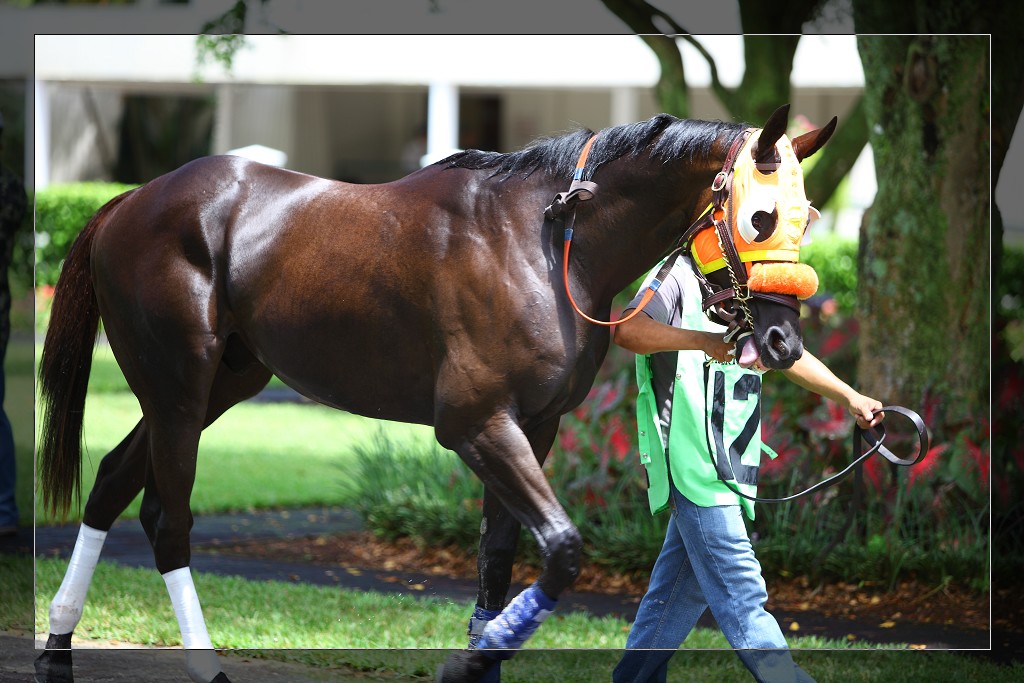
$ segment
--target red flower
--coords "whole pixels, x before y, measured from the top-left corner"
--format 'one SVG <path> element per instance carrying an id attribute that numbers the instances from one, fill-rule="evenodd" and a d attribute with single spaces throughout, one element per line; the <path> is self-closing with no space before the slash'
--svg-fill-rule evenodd
<path id="1" fill-rule="evenodd" d="M 928 480 L 938 468 L 940 461 L 939 457 L 949 449 L 949 444 L 941 444 L 930 449 L 922 459 L 909 468 L 908 481 L 908 485 L 913 485 L 920 479 Z"/>
<path id="2" fill-rule="evenodd" d="M 604 498 L 599 494 L 595 492 L 592 486 L 588 484 L 584 492 L 583 499 L 587 505 L 592 505 L 596 507 L 606 507 L 607 504 Z"/>
<path id="3" fill-rule="evenodd" d="M 984 491 L 988 491 L 989 481 L 989 470 L 990 460 L 986 451 L 979 446 L 975 444 L 969 439 L 965 437 L 964 441 L 972 460 L 980 475 L 980 482 Z"/>
<path id="4" fill-rule="evenodd" d="M 829 332 L 821 344 L 817 352 L 819 356 L 825 357 L 836 352 L 846 344 L 850 337 L 844 330 L 836 329 Z"/>
<path id="5" fill-rule="evenodd" d="M 602 400 L 599 405 L 599 410 L 602 412 L 606 411 L 615 403 L 618 398 L 618 392 L 614 385 L 607 385 L 607 387 L 603 392 Z"/>
<path id="6" fill-rule="evenodd" d="M 845 410 L 837 403 L 826 398 L 823 402 L 826 414 L 825 418 L 807 417 L 801 420 L 801 425 L 805 428 L 819 436 L 832 439 L 844 435 L 848 430 L 851 418 Z"/>
<path id="7" fill-rule="evenodd" d="M 923 404 L 923 419 L 925 423 L 930 425 L 936 423 L 938 410 L 940 407 L 940 400 L 929 393 L 927 393 L 924 398 Z"/>
<path id="8" fill-rule="evenodd" d="M 620 416 L 616 415 L 611 420 L 611 434 L 609 440 L 612 447 L 619 462 L 622 462 L 629 453 L 631 448 L 630 440 L 627 436 Z"/>
<path id="9" fill-rule="evenodd" d="M 1024 472 L 1024 447 L 1018 447 L 1014 452 L 1014 459 L 1018 470 Z"/>
<path id="10" fill-rule="evenodd" d="M 883 474 L 882 465 L 882 459 L 875 457 L 871 457 L 864 464 L 864 471 L 868 480 L 876 490 L 882 490 L 882 478 Z"/>
<path id="11" fill-rule="evenodd" d="M 1010 489 L 1009 482 L 1004 478 L 998 478 L 995 483 L 996 485 L 996 492 L 1000 505 L 1004 507 L 1008 505 L 1010 498 Z"/>
<path id="12" fill-rule="evenodd" d="M 580 443 L 575 430 L 570 427 L 562 429 L 559 439 L 559 446 L 564 452 L 571 453 L 575 453 L 579 447 Z"/>
<path id="13" fill-rule="evenodd" d="M 781 454 L 777 458 L 773 459 L 762 456 L 759 469 L 759 476 L 768 479 L 772 479 L 774 475 L 783 471 L 788 464 Z"/>

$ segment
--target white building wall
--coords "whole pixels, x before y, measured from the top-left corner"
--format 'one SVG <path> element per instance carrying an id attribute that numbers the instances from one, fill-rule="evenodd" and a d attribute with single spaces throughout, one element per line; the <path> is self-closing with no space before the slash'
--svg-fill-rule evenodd
<path id="1" fill-rule="evenodd" d="M 297 90 L 295 101 L 295 111 L 294 124 L 299 132 L 294 136 L 294 145 L 289 158 L 289 167 L 295 170 L 323 177 L 330 177 L 332 170 L 332 154 L 329 146 L 324 143 L 332 129 L 332 121 L 327 108 L 328 92 L 321 88 L 306 88 Z"/>
<path id="2" fill-rule="evenodd" d="M 562 36 L 557 47 L 567 55 L 587 55 L 588 69 L 552 68 L 549 53 L 525 48 L 537 38 L 517 36 L 250 36 L 251 46 L 238 54 L 233 75 L 207 68 L 205 84 L 195 85 L 194 38 L 189 36 L 41 36 L 37 38 L 37 76 L 52 83 L 49 91 L 58 93 L 64 86 L 103 83 L 125 91 L 218 92 L 219 99 L 213 153 L 259 143 L 286 152 L 290 168 L 317 175 L 371 182 L 390 180 L 402 174 L 401 158 L 417 127 L 427 122 L 428 87 L 439 78 L 454 88 L 452 92 L 497 95 L 501 101 L 501 152 L 519 149 L 540 136 L 554 135 L 583 125 L 594 129 L 649 117 L 658 111 L 652 87 L 657 77 L 657 65 L 649 49 L 635 36 Z M 862 75 L 852 36 L 802 40 L 795 82 L 793 109 L 817 123 L 839 113 L 855 98 Z M 692 117 L 727 118 L 709 89 L 703 59 L 687 46 L 687 72 L 692 82 Z M 67 124 L 52 122 L 50 159 L 86 174 L 82 164 L 57 157 L 96 158 L 97 140 L 83 133 L 77 141 L 58 139 Z M 727 85 L 735 85 L 742 71 L 740 36 L 720 36 L 703 42 L 717 58 L 720 76 Z M 820 88 L 823 61 L 828 61 L 828 78 L 843 77 L 842 87 Z M 446 120 L 449 132 L 456 121 Z"/>

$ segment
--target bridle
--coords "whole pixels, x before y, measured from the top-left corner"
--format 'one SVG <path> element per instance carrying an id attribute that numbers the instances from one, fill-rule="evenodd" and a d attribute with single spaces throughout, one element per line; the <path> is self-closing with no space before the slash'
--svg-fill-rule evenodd
<path id="1" fill-rule="evenodd" d="M 545 210 L 547 220 L 565 220 L 563 251 L 563 280 L 566 293 L 573 308 L 582 317 L 593 324 L 610 327 L 624 323 L 640 313 L 660 286 L 680 255 L 689 251 L 697 234 L 708 228 L 715 228 L 731 285 L 724 287 L 714 284 L 694 265 L 693 270 L 700 285 L 703 296 L 702 308 L 727 327 L 725 340 L 730 341 L 753 331 L 753 319 L 748 303 L 754 297 L 785 305 L 799 312 L 800 304 L 796 296 L 769 292 L 753 291 L 747 286 L 747 272 L 734 243 L 731 228 L 734 218 L 735 202 L 728 202 L 732 189 L 733 172 L 738 154 L 755 129 L 748 128 L 732 142 L 722 167 L 711 185 L 712 199 L 708 208 L 680 235 L 634 309 L 629 315 L 614 321 L 601 321 L 588 316 L 577 305 L 569 286 L 568 265 L 576 213 L 576 203 L 594 198 L 598 188 L 597 183 L 582 180 L 588 154 L 598 134 L 592 135 L 584 145 L 576 165 L 569 191 L 558 193 Z"/>
<path id="2" fill-rule="evenodd" d="M 737 335 L 752 332 L 753 318 L 749 306 L 751 299 L 757 298 L 784 305 L 799 312 L 800 304 L 798 298 L 792 295 L 751 290 L 747 283 L 747 272 L 735 244 L 731 227 L 734 221 L 736 201 L 728 202 L 732 192 L 733 178 L 737 155 L 751 135 L 756 129 L 748 128 L 731 144 L 721 171 L 717 174 L 711 186 L 712 200 L 708 208 L 679 238 L 680 249 L 689 251 L 697 234 L 708 228 L 715 229 L 729 279 L 729 286 L 725 287 L 712 283 L 704 273 L 693 263 L 693 271 L 700 285 L 703 296 L 702 308 L 706 313 L 711 309 L 711 314 L 727 327 L 726 342 L 734 339 Z"/>

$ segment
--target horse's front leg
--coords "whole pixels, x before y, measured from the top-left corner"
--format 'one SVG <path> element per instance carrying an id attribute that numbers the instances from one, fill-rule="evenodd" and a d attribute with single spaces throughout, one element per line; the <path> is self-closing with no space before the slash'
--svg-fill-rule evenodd
<path id="1" fill-rule="evenodd" d="M 522 525 L 489 490 L 485 490 L 483 504 L 478 555 L 478 598 L 473 614 L 470 618 L 468 632 L 470 650 L 477 647 L 488 622 L 498 616 L 505 606 Z M 559 422 L 557 418 L 525 433 L 538 463 L 543 465 L 557 433 Z M 500 662 L 490 669 L 483 683 L 495 683 L 500 680 Z"/>
<path id="2" fill-rule="evenodd" d="M 475 649 L 454 654 L 445 664 L 439 676 L 440 681 L 483 681 L 501 660 L 511 658 L 555 607 L 557 598 L 576 579 L 582 542 L 578 532 L 557 500 L 544 475 L 532 444 L 508 412 L 498 412 L 479 427 L 466 429 L 472 437 L 452 437 L 449 425 L 439 421 L 437 427 L 438 439 L 444 445 L 455 450 L 483 481 L 487 491 L 508 514 L 497 513 L 498 527 L 492 529 L 489 516 L 482 541 L 481 608 L 495 608 L 508 588 L 511 572 L 510 532 L 517 526 L 513 521 L 526 526 L 538 541 L 544 560 L 544 570 L 539 580 L 505 606 L 482 627 Z M 548 429 L 544 444 L 536 443 L 546 454 L 558 424 Z M 488 566 L 491 557 L 499 558 L 493 568 Z"/>

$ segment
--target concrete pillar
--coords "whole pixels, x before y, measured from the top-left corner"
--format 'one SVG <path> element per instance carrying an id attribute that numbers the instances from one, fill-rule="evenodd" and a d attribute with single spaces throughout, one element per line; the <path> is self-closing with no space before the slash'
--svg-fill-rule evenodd
<path id="1" fill-rule="evenodd" d="M 226 83 L 216 86 L 215 96 L 216 100 L 212 150 L 212 154 L 223 154 L 236 146 L 232 135 L 233 131 L 232 123 L 234 108 L 234 86 Z"/>
<path id="2" fill-rule="evenodd" d="M 635 122 L 639 117 L 638 113 L 639 109 L 638 101 L 638 97 L 636 89 L 628 87 L 616 87 L 611 90 L 611 118 L 610 125 L 613 126 Z"/>
<path id="3" fill-rule="evenodd" d="M 424 165 L 444 158 L 458 149 L 459 117 L 459 91 L 456 85 L 445 82 L 436 82 L 429 85 L 427 115 L 427 150 L 423 161 Z"/>

